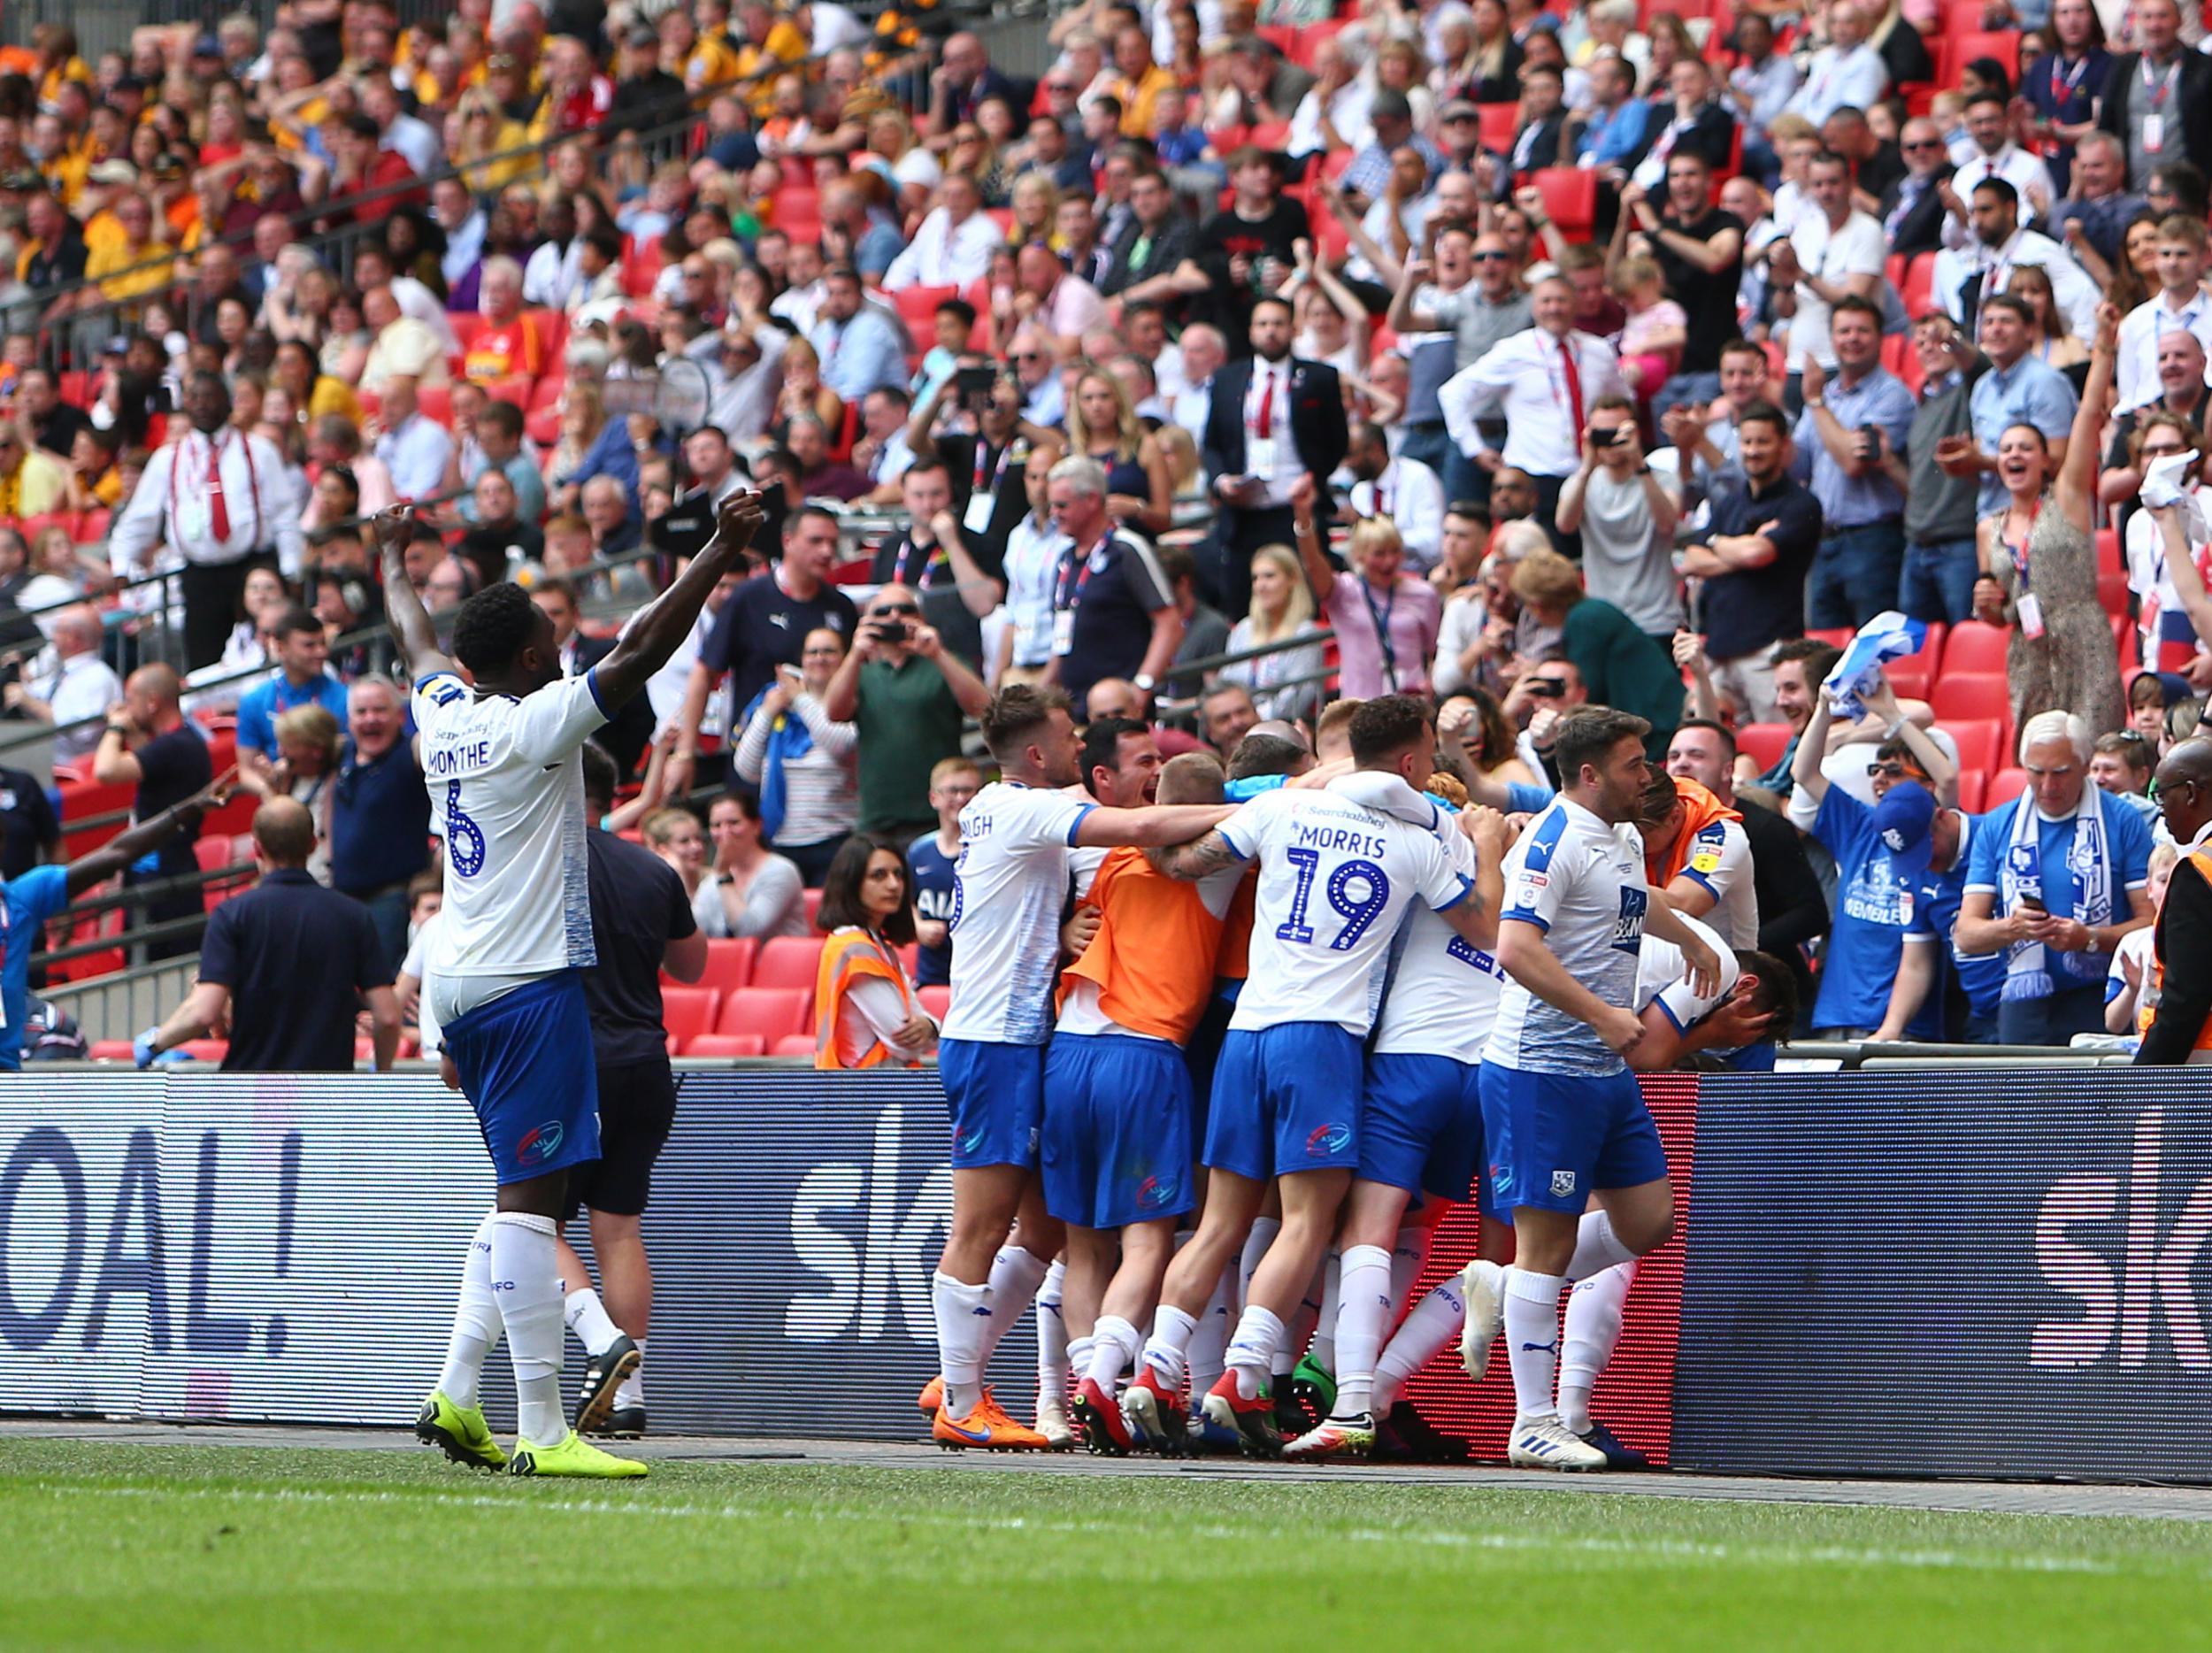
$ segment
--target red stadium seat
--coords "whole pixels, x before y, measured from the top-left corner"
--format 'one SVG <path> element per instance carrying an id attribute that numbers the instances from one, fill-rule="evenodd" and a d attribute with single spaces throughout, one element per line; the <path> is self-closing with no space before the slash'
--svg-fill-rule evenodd
<path id="1" fill-rule="evenodd" d="M 1254 125 L 1250 132 L 1249 142 L 1263 150 L 1279 150 L 1286 144 L 1290 135 L 1290 124 L 1286 119 Z"/>
<path id="2" fill-rule="evenodd" d="M 451 388 L 449 385 L 422 385 L 418 387 L 417 396 L 419 411 L 434 423 L 449 428 L 451 424 Z"/>
<path id="3" fill-rule="evenodd" d="M 561 434 L 561 417 L 558 408 L 547 404 L 528 412 L 526 418 L 526 432 L 532 441 L 545 448 L 557 444 Z"/>
<path id="4" fill-rule="evenodd" d="M 766 1055 L 766 1042 L 758 1034 L 706 1034 L 695 1036 L 680 1052 L 684 1057 L 697 1058 L 732 1058 L 759 1057 Z"/>
<path id="5" fill-rule="evenodd" d="M 1839 650 L 1847 648 L 1855 635 L 1855 628 L 1847 627 L 1808 628 L 1805 634 L 1808 638 L 1825 643 Z"/>
<path id="6" fill-rule="evenodd" d="M 1937 85 L 1952 88 L 1959 85 L 1965 65 L 1978 58 L 1992 58 L 2006 67 L 2008 77 L 2018 62 L 2019 30 L 1978 31 L 1949 35 L 1936 42 Z"/>
<path id="7" fill-rule="evenodd" d="M 1909 264 L 1903 284 L 1900 290 L 1901 303 L 1908 315 L 1917 316 L 1928 310 L 1932 287 L 1935 253 L 1924 252 L 1913 256 Z"/>
<path id="8" fill-rule="evenodd" d="M 472 311 L 457 311 L 449 313 L 448 320 L 455 335 L 459 350 L 465 355 L 478 335 L 484 331 L 487 324 L 480 312 Z"/>
<path id="9" fill-rule="evenodd" d="M 1594 172 L 1578 168 L 1554 167 L 1537 170 L 1531 180 L 1542 193 L 1546 212 L 1570 241 L 1586 237 L 1594 227 L 1596 206 L 1596 177 Z"/>
<path id="10" fill-rule="evenodd" d="M 920 1005 L 934 1019 L 941 1022 L 949 1011 L 950 1003 L 950 990 L 949 986 L 940 984 L 918 987 L 916 990 Z"/>
<path id="11" fill-rule="evenodd" d="M 2101 567 L 2097 578 L 2100 604 L 2107 614 L 2117 617 L 2125 616 L 2128 611 L 2131 595 L 2126 574 L 2120 567 Z"/>
<path id="12" fill-rule="evenodd" d="M 1969 815 L 1983 812 L 1987 777 L 1979 770 L 1962 771 L 1957 780 L 1957 807 Z"/>
<path id="13" fill-rule="evenodd" d="M 116 1061 L 134 1061 L 134 1049 L 132 1042 L 126 1040 L 97 1040 L 90 1042 L 88 1049 L 88 1059 L 97 1062 Z"/>
<path id="14" fill-rule="evenodd" d="M 1518 103 L 1509 103 L 1478 104 L 1478 118 L 1480 142 L 1484 149 L 1502 154 L 1509 154 L 1517 134 L 1520 111 Z"/>
<path id="15" fill-rule="evenodd" d="M 734 990 L 724 997 L 719 1017 L 713 1031 L 725 1034 L 755 1034 L 769 1041 L 806 1032 L 811 993 L 783 988 L 749 987 Z"/>
<path id="16" fill-rule="evenodd" d="M 680 1045 L 712 1028 L 721 995 L 711 988 L 663 987 L 664 1028 Z"/>
<path id="17" fill-rule="evenodd" d="M 918 336 L 927 336 L 932 330 L 936 306 L 946 300 L 958 296 L 959 290 L 956 286 L 915 286 L 903 288 L 893 296 L 899 314 Z"/>
<path id="18" fill-rule="evenodd" d="M 227 1042 L 224 1040 L 204 1039 L 187 1042 L 177 1048 L 193 1060 L 218 1065 L 223 1061 L 227 1050 Z"/>
<path id="19" fill-rule="evenodd" d="M 2016 767 L 2005 769 L 1990 779 L 1985 790 L 1983 807 L 1985 811 L 1998 809 L 2017 797 L 2027 788 L 2030 779 L 2025 771 Z"/>
<path id="20" fill-rule="evenodd" d="M 800 990 L 810 999 L 815 988 L 818 961 L 823 944 L 822 939 L 815 936 L 771 938 L 761 946 L 754 960 L 749 987 Z"/>
<path id="21" fill-rule="evenodd" d="M 503 376 L 484 386 L 488 396 L 493 399 L 507 402 L 526 413 L 531 406 L 537 381 L 532 376 L 526 374 Z"/>
<path id="22" fill-rule="evenodd" d="M 1947 634 L 1940 660 L 1944 673 L 2003 673 L 2011 633 L 2007 628 L 1971 620 L 1955 625 Z"/>
<path id="23" fill-rule="evenodd" d="M 2002 673 L 1956 672 L 1946 669 L 1931 689 L 1930 703 L 1939 722 L 1947 724 L 1958 719 L 1993 719 L 2001 721 L 2009 718 L 2009 682 Z"/>
<path id="24" fill-rule="evenodd" d="M 1753 759 L 1763 771 L 1771 768 L 1787 749 L 1793 734 L 1789 725 L 1783 723 L 1742 725 L 1735 731 L 1739 751 Z"/>
<path id="25" fill-rule="evenodd" d="M 1942 731 L 1951 736 L 1959 751 L 1961 771 L 1993 774 L 2012 762 L 2006 738 L 2007 722 L 1991 719 L 1970 719 L 1941 723 Z"/>
<path id="26" fill-rule="evenodd" d="M 787 1034 L 776 1042 L 772 1054 L 778 1058 L 803 1057 L 810 1059 L 814 1057 L 817 1048 L 816 1040 L 811 1034 Z"/>
<path id="27" fill-rule="evenodd" d="M 2113 527 L 2098 529 L 2094 537 L 2096 565 L 2101 573 L 2107 571 L 2124 571 L 2124 564 L 2122 557 L 2118 530 Z"/>
<path id="28" fill-rule="evenodd" d="M 819 888 L 809 888 L 803 892 L 803 899 L 806 919 L 810 928 L 818 929 L 818 917 L 824 896 L 824 891 Z"/>
<path id="29" fill-rule="evenodd" d="M 1256 31 L 1261 37 L 1275 46 L 1286 58 L 1293 58 L 1298 43 L 1299 30 L 1295 25 L 1273 24 L 1258 27 Z"/>
<path id="30" fill-rule="evenodd" d="M 710 988 L 724 994 L 751 984 L 753 965 L 759 944 L 752 938 L 714 938 L 708 940 L 708 963 L 698 986 Z"/>

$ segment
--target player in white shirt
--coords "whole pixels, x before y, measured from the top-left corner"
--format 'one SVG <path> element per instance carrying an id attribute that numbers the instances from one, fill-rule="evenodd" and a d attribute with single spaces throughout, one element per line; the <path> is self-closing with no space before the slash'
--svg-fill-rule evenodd
<path id="1" fill-rule="evenodd" d="M 1672 1201 L 1659 1135 L 1624 1057 L 1645 1035 L 1633 1007 L 1639 947 L 1646 932 L 1681 947 L 1694 988 L 1709 993 L 1721 968 L 1716 954 L 1646 882 L 1642 842 L 1632 827 L 1650 773 L 1645 719 L 1609 709 L 1582 708 L 1561 721 L 1553 748 L 1563 787 L 1509 851 L 1496 954 L 1509 975 L 1479 1074 L 1483 1117 L 1495 1206 L 1514 1221 L 1517 1263 L 1508 1271 L 1481 1261 L 1469 1268 L 1464 1358 L 1476 1374 L 1486 1366 L 1489 1342 L 1502 1326 L 1508 1339 L 1517 1403 L 1509 1457 L 1521 1466 L 1593 1470 L 1606 1465 L 1604 1452 L 1574 1437 L 1561 1422 L 1553 1393 L 1559 1350 L 1558 1298 L 1567 1284 L 1653 1249 L 1671 1233 Z M 1604 1208 L 1585 1213 L 1594 1192 Z"/>
<path id="2" fill-rule="evenodd" d="M 1242 1246 L 1271 1180 L 1280 1193 L 1283 1221 L 1251 1279 L 1222 1377 L 1203 1398 L 1205 1414 L 1257 1457 L 1280 1452 L 1269 1383 L 1275 1351 L 1326 1249 L 1361 1153 L 1362 1042 L 1372 1024 L 1392 939 L 1407 908 L 1418 897 L 1471 945 L 1488 950 L 1494 941 L 1494 911 L 1472 891 L 1432 830 L 1412 825 L 1398 811 L 1432 819 L 1417 793 L 1433 773 L 1434 727 L 1425 702 L 1395 695 L 1365 702 L 1349 721 L 1354 772 L 1321 788 L 1263 792 L 1203 839 L 1159 860 L 1172 875 L 1197 880 L 1234 861 L 1259 861 L 1248 972 L 1216 1067 L 1203 1157 L 1210 1174 L 1200 1228 L 1170 1267 L 1141 1371 L 1124 1401 L 1134 1434 L 1151 1445 L 1184 1440 L 1179 1417 L 1190 1335 L 1223 1271 Z M 1471 831 L 1484 816 L 1472 811 L 1459 819 Z"/>
<path id="3" fill-rule="evenodd" d="M 446 1052 L 476 1113 L 498 1178 L 497 1207 L 472 1237 L 445 1366 L 417 1422 L 417 1434 L 459 1463 L 529 1476 L 642 1477 L 644 1464 L 617 1458 L 582 1441 L 568 1425 L 559 1392 L 565 1333 L 556 1224 L 565 1213 L 567 1167 L 599 1156 L 595 1065 L 580 970 L 595 962 L 589 908 L 581 746 L 662 666 L 686 636 L 714 583 L 739 560 L 764 516 L 758 495 L 745 492 L 725 503 L 714 536 L 667 591 L 644 609 L 606 658 L 580 678 L 564 679 L 550 622 L 519 588 L 503 581 L 468 600 L 454 626 L 454 660 L 447 659 L 403 565 L 410 509 L 396 505 L 376 519 L 389 622 L 410 668 L 424 771 L 448 865 L 437 949 L 428 977 Z M 518 1437 L 511 1458 L 495 1443 L 476 1398 L 482 1362 L 503 1334 L 510 1345 L 518 1392 Z M 607 1394 L 630 1372 L 610 1368 Z"/>
<path id="4" fill-rule="evenodd" d="M 1007 1318 L 1026 1306 L 1062 1237 L 1043 1205 L 1035 1169 L 1044 1069 L 1071 849 L 1084 846 L 1177 845 L 1199 836 L 1231 813 L 1226 807 L 1102 808 L 1061 789 L 1079 780 L 1081 746 L 1063 694 L 1018 685 L 994 696 L 979 721 L 1002 778 L 982 788 L 960 813 L 963 842 L 949 926 L 955 937 L 950 1004 L 940 1034 L 940 1066 L 952 1125 L 953 1213 L 947 1243 L 932 1283 L 941 1365 L 932 1437 L 948 1448 L 1041 1449 L 1045 1437 L 1013 1421 L 981 1386 L 995 1311 L 994 1257 L 1002 1250 L 1024 1253 L 1035 1268 Z M 1009 1245 L 1018 1216 L 1020 1244 Z"/>
<path id="5" fill-rule="evenodd" d="M 1714 992 L 1701 995 L 1686 978 L 1686 962 L 1679 948 L 1647 934 L 1640 948 L 1635 1003 L 1645 1034 L 1628 1055 L 1639 1073 L 1671 1071 L 1701 1050 L 1725 1057 L 1729 1065 L 1751 1072 L 1772 1069 L 1775 1035 L 1787 1033 L 1798 1015 L 1794 980 L 1780 959 L 1750 950 L 1732 950 L 1711 927 L 1683 914 L 1683 921 L 1717 957 L 1721 969 Z M 1608 1468 L 1645 1468 L 1648 1460 L 1590 1417 L 1591 1391 L 1610 1358 L 1621 1332 L 1624 1305 L 1638 1266 L 1632 1258 L 1578 1281 L 1570 1295 L 1564 1320 L 1558 1382 L 1560 1420 L 1578 1438 L 1604 1454 Z"/>
<path id="6" fill-rule="evenodd" d="M 1663 888 L 1674 908 L 1686 918 L 1709 918 L 1727 947 L 1753 948 L 1757 945 L 1760 920 L 1751 849 L 1739 811 L 1729 809 L 1698 782 L 1654 768 L 1637 822 L 1645 847 L 1647 876 L 1665 879 Z M 1692 819 L 1691 805 L 1697 806 L 1697 821 Z"/>
<path id="7" fill-rule="evenodd" d="M 1403 922 L 1362 1096 L 1360 1163 L 1348 1196 L 1338 1238 L 1340 1262 L 1333 1349 L 1333 1393 L 1321 1423 L 1284 1449 L 1289 1457 L 1365 1457 L 1374 1446 L 1377 1425 L 1392 1410 L 1397 1382 L 1378 1382 L 1384 1336 L 1425 1256 L 1425 1245 L 1407 1246 L 1402 1228 L 1410 1203 L 1421 1202 L 1419 1242 L 1450 1206 L 1464 1203 L 1485 1167 L 1478 1074 L 1481 1055 L 1503 987 L 1503 975 L 1492 952 L 1471 944 L 1438 913 L 1417 906 Z M 1494 911 L 1502 899 L 1503 818 L 1488 810 L 1476 811 L 1472 836 L 1423 797 L 1438 838 L 1485 908 Z M 1458 1328 L 1455 1319 L 1436 1336 L 1432 1354 Z M 1405 1279 L 1394 1278 L 1400 1252 L 1410 1262 Z"/>

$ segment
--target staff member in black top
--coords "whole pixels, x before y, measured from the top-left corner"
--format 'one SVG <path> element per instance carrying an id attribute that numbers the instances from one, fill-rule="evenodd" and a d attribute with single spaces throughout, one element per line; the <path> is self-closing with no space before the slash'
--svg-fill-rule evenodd
<path id="1" fill-rule="evenodd" d="M 126 682 L 124 702 L 111 711 L 92 759 L 94 779 L 103 785 L 135 785 L 133 819 L 144 822 L 207 786 L 213 776 L 206 742 L 180 712 L 180 680 L 172 666 L 157 664 L 140 668 Z M 194 832 L 180 830 L 159 849 L 154 868 L 142 873 L 135 867 L 126 875 L 127 885 L 189 875 L 198 870 Z M 154 924 L 192 919 L 205 911 L 201 890 L 192 888 L 147 901 L 144 919 Z M 185 956 L 199 949 L 199 933 L 195 931 L 147 943 L 149 959 Z"/>
<path id="2" fill-rule="evenodd" d="M 953 508 L 953 491 L 948 467 L 941 458 L 918 458 L 900 478 L 902 511 L 910 525 L 903 534 L 876 548 L 870 577 L 878 584 L 902 584 L 918 594 L 923 618 L 956 657 L 978 672 L 983 670 L 980 620 L 997 608 L 1005 590 L 1002 541 L 998 553 L 989 552 L 965 534 Z"/>
<path id="3" fill-rule="evenodd" d="M 677 1097 L 667 1051 L 659 976 L 664 971 L 678 982 L 695 983 L 705 972 L 709 950 L 676 872 L 651 852 L 596 828 L 588 833 L 588 881 L 596 964 L 582 976 L 598 1071 L 602 1157 L 571 1171 L 568 1214 L 586 1209 L 604 1296 L 595 1288 L 581 1260 L 564 1239 L 560 1248 L 565 1319 L 584 1343 L 590 1357 L 573 1423 L 578 1431 L 634 1438 L 643 1435 L 646 1421 L 640 1370 L 649 1326 L 653 1282 L 640 1230 L 653 1165 L 672 1129 Z M 611 811 L 618 784 L 615 761 L 595 742 L 581 748 L 587 814 L 596 822 Z"/>
<path id="4" fill-rule="evenodd" d="M 1055 523 L 1071 542 L 1054 579 L 1053 656 L 1044 680 L 1059 684 L 1076 705 L 1083 705 L 1092 685 L 1105 678 L 1128 678 L 1148 701 L 1172 665 L 1185 630 L 1171 582 L 1146 542 L 1117 530 L 1107 510 L 1106 473 L 1094 459 L 1078 455 L 1055 464 L 1048 478 L 1048 508 Z"/>
<path id="5" fill-rule="evenodd" d="M 58 863 L 64 858 L 60 822 L 43 786 L 29 773 L 0 766 L 0 881 L 14 879 L 42 863 Z"/>
<path id="6" fill-rule="evenodd" d="M 316 843 L 313 820 L 305 807 L 287 796 L 264 802 L 253 819 L 255 857 L 262 876 L 256 888 L 218 907 L 208 922 L 198 982 L 171 1018 L 134 1042 L 138 1064 L 144 1068 L 159 1052 L 206 1035 L 211 1028 L 227 1023 L 231 1031 L 222 1071 L 263 1073 L 352 1073 L 357 1014 L 365 1000 L 370 1014 L 375 1069 L 390 1071 L 403 1026 L 390 966 L 383 961 L 374 924 L 358 903 L 317 883 L 304 869 Z"/>

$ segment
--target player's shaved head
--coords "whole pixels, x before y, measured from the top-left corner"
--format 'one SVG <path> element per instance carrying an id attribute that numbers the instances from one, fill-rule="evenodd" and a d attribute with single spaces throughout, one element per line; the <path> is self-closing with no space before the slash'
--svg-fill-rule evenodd
<path id="1" fill-rule="evenodd" d="M 1161 769 L 1157 788 L 1157 802 L 1164 804 L 1220 804 L 1225 797 L 1225 779 L 1220 761 L 1210 753 L 1191 752 L 1170 759 Z"/>
<path id="2" fill-rule="evenodd" d="M 1235 749 L 1229 761 L 1229 779 L 1238 780 L 1263 776 L 1294 776 L 1314 767 L 1314 757 L 1302 742 L 1256 731 L 1247 734 Z"/>
<path id="3" fill-rule="evenodd" d="M 257 847 L 273 866 L 290 869 L 304 868 L 315 847 L 314 820 L 304 805 L 288 797 L 271 799 L 261 805 L 253 818 L 252 834 Z"/>

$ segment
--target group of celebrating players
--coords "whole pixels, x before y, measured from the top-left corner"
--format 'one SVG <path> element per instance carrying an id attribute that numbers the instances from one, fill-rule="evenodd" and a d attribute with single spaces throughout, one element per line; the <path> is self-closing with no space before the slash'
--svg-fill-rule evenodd
<path id="1" fill-rule="evenodd" d="M 1673 1211 L 1665 1157 L 1633 1072 L 1673 1066 L 1699 1050 L 1736 1066 L 1771 1065 L 1773 1033 L 1794 1019 L 1793 986 L 1779 960 L 1735 950 L 1669 900 L 1636 823 L 1667 817 L 1674 788 L 1648 761 L 1642 719 L 1596 707 L 1563 719 L 1556 741 L 1563 789 L 1532 818 L 1473 806 L 1436 765 L 1432 711 L 1409 696 L 1366 701 L 1336 721 L 1349 750 L 1315 753 L 1289 725 L 1261 725 L 1222 766 L 1207 753 L 1163 762 L 1143 725 L 1108 722 L 1080 736 L 1056 693 L 1013 686 L 989 703 L 982 734 L 1000 773 L 962 811 L 951 991 L 939 1054 L 952 1125 L 953 1224 L 933 1288 L 941 1373 L 918 1396 L 937 1442 L 952 1449 L 1222 1451 L 1309 1460 L 1433 1450 L 1441 1439 L 1411 1418 L 1390 1426 L 1402 1385 L 1457 1334 L 1466 1370 L 1479 1380 L 1502 1331 L 1517 1397 L 1509 1458 L 1525 1467 L 1586 1471 L 1641 1461 L 1589 1415 L 1591 1389 L 1614 1349 L 1636 1259 L 1668 1239 Z M 1014 1420 L 982 1380 L 992 1350 L 1034 1298 L 1040 1311 L 1037 1426 Z M 1471 1197 L 1482 1213 L 1479 1257 L 1406 1310 L 1437 1223 Z"/>
<path id="2" fill-rule="evenodd" d="M 996 693 L 980 719 L 998 773 L 961 811 L 951 998 L 939 1046 L 952 1126 L 953 1219 L 932 1291 L 941 1373 L 919 1397 L 936 1442 L 964 1449 L 1207 1449 L 1321 1460 L 1420 1442 L 1398 1392 L 1455 1335 L 1475 1377 L 1504 1333 L 1517 1402 L 1509 1457 L 1529 1467 L 1588 1470 L 1636 1461 L 1589 1413 L 1589 1395 L 1617 1336 L 1635 1258 L 1666 1241 L 1673 1216 L 1665 1157 L 1632 1070 L 1672 1066 L 1695 1050 L 1756 1066 L 1795 1015 L 1789 973 L 1678 911 L 1636 823 L 1672 819 L 1674 783 L 1648 763 L 1643 719 L 1597 707 L 1563 719 L 1555 748 L 1563 787 L 1532 818 L 1472 805 L 1435 764 L 1438 732 L 1427 702 L 1399 695 L 1332 710 L 1317 751 L 1290 725 L 1260 725 L 1223 765 L 1210 753 L 1163 760 L 1146 725 L 1110 719 L 1079 734 L 1058 690 L 1013 685 Z M 570 1169 L 600 1157 L 599 1101 L 579 973 L 593 965 L 583 747 L 672 653 L 764 517 L 757 494 L 726 501 L 710 542 L 590 672 L 565 680 L 546 617 L 513 585 L 492 587 L 463 607 L 448 658 L 403 577 L 404 508 L 378 523 L 392 621 L 412 674 L 426 773 L 448 851 L 445 940 L 434 988 L 452 1075 L 474 1106 L 499 1179 L 497 1206 L 470 1239 L 446 1361 L 416 1429 L 460 1463 L 527 1475 L 633 1478 L 648 1467 L 581 1441 L 561 1406 L 565 1303 L 557 1223 L 568 1213 Z M 1038 1427 L 1017 1423 L 982 1381 L 993 1349 L 1034 1300 L 1041 1318 Z M 1479 1256 L 1400 1317 L 1442 1216 L 1473 1196 L 1482 1213 Z M 515 1363 L 519 1426 L 511 1455 L 495 1444 L 477 1398 L 483 1363 L 503 1337 Z M 598 1390 L 636 1366 L 594 1357 Z"/>

